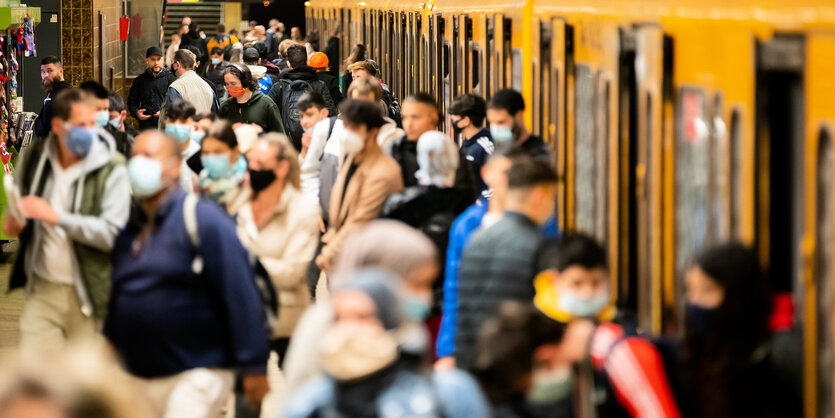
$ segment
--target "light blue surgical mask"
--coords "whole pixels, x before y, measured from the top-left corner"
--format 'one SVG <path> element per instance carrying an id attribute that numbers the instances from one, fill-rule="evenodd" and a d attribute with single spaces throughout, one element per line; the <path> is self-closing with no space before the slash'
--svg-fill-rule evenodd
<path id="1" fill-rule="evenodd" d="M 494 142 L 498 144 L 503 143 L 511 143 L 513 140 L 513 133 L 510 127 L 501 126 L 497 126 L 493 125 L 490 129 L 491 136 Z"/>
<path id="2" fill-rule="evenodd" d="M 106 126 L 109 121 L 109 112 L 105 110 L 103 111 L 98 111 L 96 114 L 96 122 L 95 122 L 97 127 L 102 128 Z"/>
<path id="3" fill-rule="evenodd" d="M 173 123 L 166 124 L 165 132 L 169 135 L 176 139 L 179 143 L 183 143 L 189 139 L 191 127 L 190 125 L 177 124 Z"/>
<path id="4" fill-rule="evenodd" d="M 117 117 L 113 119 L 110 119 L 108 123 L 114 128 L 119 129 L 121 126 L 121 122 L 120 117 Z"/>
<path id="5" fill-rule="evenodd" d="M 563 292 L 559 297 L 559 304 L 562 309 L 574 316 L 581 317 L 589 317 L 597 315 L 606 304 L 608 300 L 608 292 L 601 292 L 589 298 L 582 298 L 571 292 Z"/>
<path id="6" fill-rule="evenodd" d="M 222 59 L 216 58 L 211 58 L 211 61 L 213 65 L 217 65 L 220 64 L 221 60 Z"/>
<path id="7" fill-rule="evenodd" d="M 134 195 L 139 198 L 143 198 L 156 194 L 162 187 L 162 165 L 159 161 L 143 156 L 139 155 L 131 158 L 128 167 L 128 175 L 131 188 Z"/>
<path id="8" fill-rule="evenodd" d="M 205 132 L 204 132 L 200 130 L 196 130 L 192 132 L 190 136 L 191 140 L 199 144 L 203 142 L 202 141 L 205 136 Z"/>
<path id="9" fill-rule="evenodd" d="M 201 158 L 202 165 L 207 172 L 208 178 L 217 180 L 221 178 L 229 171 L 230 163 L 228 154 L 219 154 L 217 155 L 202 155 Z"/>
<path id="10" fill-rule="evenodd" d="M 74 155 L 78 157 L 85 157 L 89 152 L 92 146 L 94 140 L 97 136 L 96 128 L 73 127 L 68 124 L 65 126 L 68 131 L 66 141 L 67 146 Z"/>
<path id="11" fill-rule="evenodd" d="M 431 302 L 427 299 L 412 295 L 406 295 L 403 299 L 403 304 L 406 315 L 411 319 L 417 321 L 422 321 L 428 317 L 431 307 Z"/>

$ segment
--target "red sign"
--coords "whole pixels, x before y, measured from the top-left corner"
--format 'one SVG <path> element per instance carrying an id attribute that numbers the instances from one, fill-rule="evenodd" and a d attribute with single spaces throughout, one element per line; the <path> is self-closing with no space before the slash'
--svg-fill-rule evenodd
<path id="1" fill-rule="evenodd" d="M 120 41 L 127 41 L 129 33 L 130 21 L 129 17 L 125 16 L 121 16 L 119 20 L 120 26 Z"/>

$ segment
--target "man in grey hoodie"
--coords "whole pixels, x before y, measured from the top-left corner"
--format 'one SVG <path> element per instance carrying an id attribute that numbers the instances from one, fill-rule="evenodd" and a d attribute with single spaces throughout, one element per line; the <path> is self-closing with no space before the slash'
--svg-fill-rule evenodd
<path id="1" fill-rule="evenodd" d="M 110 252 L 117 234 L 127 222 L 130 206 L 130 189 L 124 157 L 98 135 L 96 128 L 96 112 L 88 96 L 79 89 L 67 89 L 55 98 L 51 133 L 45 141 L 27 149 L 21 157 L 15 176 L 20 197 L 17 217 L 7 212 L 3 222 L 4 233 L 20 238 L 20 246 L 10 280 L 9 289 L 25 287 L 26 299 L 20 321 L 22 350 L 61 349 L 67 342 L 96 337 L 99 321 L 105 316 L 110 290 Z M 7 196 L 15 193 L 7 189 Z"/>

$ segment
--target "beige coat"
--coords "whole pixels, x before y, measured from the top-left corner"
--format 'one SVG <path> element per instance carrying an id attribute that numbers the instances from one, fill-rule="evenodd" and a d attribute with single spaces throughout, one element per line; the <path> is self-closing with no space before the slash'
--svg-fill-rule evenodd
<path id="1" fill-rule="evenodd" d="M 282 194 L 280 202 L 273 213 L 259 229 L 255 223 L 250 203 L 252 192 L 249 188 L 244 189 L 229 206 L 230 213 L 237 215 L 238 235 L 244 246 L 256 255 L 270 276 L 279 294 L 280 308 L 278 319 L 272 338 L 289 337 L 297 322 L 310 303 L 311 298 L 306 281 L 307 269 L 313 258 L 318 242 L 319 205 L 303 197 L 298 189 L 288 184 Z"/>
<path id="2" fill-rule="evenodd" d="M 403 186 L 401 171 L 397 162 L 377 147 L 365 154 L 345 190 L 345 182 L 349 168 L 354 160 L 350 158 L 341 165 L 331 194 L 329 219 L 331 223 L 327 232 L 322 239 L 324 246 L 321 253 L 328 269 L 332 268 L 345 240 L 354 231 L 361 226 L 377 218 L 384 202 L 389 196 L 402 190 Z"/>

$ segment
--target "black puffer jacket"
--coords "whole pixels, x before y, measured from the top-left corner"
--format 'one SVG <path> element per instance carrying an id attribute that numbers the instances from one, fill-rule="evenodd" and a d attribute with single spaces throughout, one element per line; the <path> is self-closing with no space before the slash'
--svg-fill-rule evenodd
<path id="1" fill-rule="evenodd" d="M 443 278 L 450 229 L 453 222 L 474 200 L 470 189 L 465 187 L 457 187 L 441 188 L 434 186 L 418 186 L 408 187 L 401 192 L 389 197 L 384 204 L 379 217 L 399 220 L 421 231 L 432 240 L 438 251 L 440 271 L 438 277 Z M 433 283 L 433 314 L 439 314 L 443 299 L 443 280 L 439 279 Z"/>
<path id="2" fill-rule="evenodd" d="M 497 314 L 501 302 L 508 300 L 525 301 L 532 302 L 534 295 L 533 280 L 538 271 L 539 252 L 543 242 L 543 238 L 539 229 L 535 223 L 523 214 L 516 212 L 506 212 L 503 218 L 493 226 L 476 232 L 465 249 L 459 265 L 457 322 L 454 349 L 454 354 L 457 367 L 470 372 L 473 368 L 477 350 L 476 344 L 477 336 L 483 324 L 490 318 Z"/>
<path id="3" fill-rule="evenodd" d="M 131 86 L 127 101 L 127 106 L 131 115 L 138 120 L 140 130 L 149 129 L 156 129 L 158 125 L 158 117 L 152 117 L 146 120 L 139 120 L 138 115 L 138 109 L 145 109 L 145 115 L 152 115 L 161 109 L 167 91 L 171 83 L 177 79 L 171 72 L 164 68 L 156 77 L 148 70 L 137 76 Z"/>

